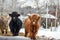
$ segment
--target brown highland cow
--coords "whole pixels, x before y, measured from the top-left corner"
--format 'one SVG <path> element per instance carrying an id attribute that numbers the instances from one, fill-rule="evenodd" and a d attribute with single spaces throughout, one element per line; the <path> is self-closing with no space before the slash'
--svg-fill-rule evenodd
<path id="1" fill-rule="evenodd" d="M 40 26 L 40 22 L 39 22 L 41 18 L 40 17 L 38 14 L 31 14 L 31 15 L 27 17 L 29 18 L 26 18 L 24 22 L 25 32 L 25 37 L 29 36 L 31 39 L 35 40 L 36 39 L 36 35 Z"/>

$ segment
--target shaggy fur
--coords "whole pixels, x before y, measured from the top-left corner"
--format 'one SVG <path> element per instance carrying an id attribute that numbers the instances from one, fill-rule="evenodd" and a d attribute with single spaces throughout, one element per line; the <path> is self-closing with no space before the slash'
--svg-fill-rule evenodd
<path id="1" fill-rule="evenodd" d="M 25 34 L 26 38 L 28 36 L 32 39 L 36 39 L 36 35 L 38 31 L 40 25 L 39 20 L 40 20 L 40 16 L 36 14 L 31 14 L 31 15 L 27 17 L 29 18 L 26 18 L 24 22 L 25 32 Z"/>
<path id="2" fill-rule="evenodd" d="M 8 29 L 8 24 L 9 16 L 7 15 L 3 15 L 1 16 L 0 17 L 0 28 L 2 35 L 7 35 Z"/>
<path id="3" fill-rule="evenodd" d="M 11 14 L 8 15 L 11 17 L 11 20 L 9 24 L 11 32 L 12 32 L 13 36 L 18 36 L 19 31 L 22 27 L 22 21 L 17 17 L 21 15 L 16 13 L 18 12 L 14 12 Z"/>

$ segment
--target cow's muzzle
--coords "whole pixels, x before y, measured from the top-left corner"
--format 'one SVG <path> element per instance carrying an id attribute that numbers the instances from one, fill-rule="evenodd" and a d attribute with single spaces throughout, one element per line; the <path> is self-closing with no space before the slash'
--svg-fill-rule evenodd
<path id="1" fill-rule="evenodd" d="M 32 23 L 35 24 L 35 22 Z"/>
<path id="2" fill-rule="evenodd" d="M 12 18 L 15 19 L 15 17 Z"/>

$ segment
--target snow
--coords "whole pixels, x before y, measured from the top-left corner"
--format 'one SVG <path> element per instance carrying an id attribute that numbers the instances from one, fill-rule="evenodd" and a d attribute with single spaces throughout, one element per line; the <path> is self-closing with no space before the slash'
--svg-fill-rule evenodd
<path id="1" fill-rule="evenodd" d="M 30 38 L 21 36 L 0 36 L 0 40 L 32 40 Z"/>
<path id="2" fill-rule="evenodd" d="M 41 14 L 42 19 L 43 18 L 47 18 L 56 19 L 58 18 L 50 14 Z"/>
<path id="3" fill-rule="evenodd" d="M 60 31 L 57 27 L 58 30 L 54 31 L 55 30 L 50 31 L 52 30 L 50 29 L 39 28 L 37 35 L 37 36 L 41 37 L 42 36 L 46 36 L 44 37 L 51 38 L 60 39 Z M 0 40 L 6 40 L 4 39 L 9 40 L 13 40 L 11 39 L 16 40 L 28 40 L 30 38 L 26 38 L 23 36 L 0 36 Z M 20 31 L 21 33 L 25 33 L 25 29 L 23 27 Z"/>
<path id="4" fill-rule="evenodd" d="M 23 28 L 18 32 L 22 32 L 25 33 L 25 29 Z"/>
<path id="5" fill-rule="evenodd" d="M 45 29 L 41 27 L 40 27 L 38 31 L 37 36 L 43 36 L 43 35 L 49 38 L 52 37 L 50 38 L 60 39 L 60 26 L 58 26 L 58 27 L 55 32 L 54 26 L 52 29 L 53 29 L 51 32 L 51 29 Z M 23 28 L 19 31 L 25 33 L 25 29 Z"/>
<path id="6" fill-rule="evenodd" d="M 18 18 L 22 20 L 22 23 L 27 17 L 28 19 L 28 14 L 27 16 L 24 16 L 22 15 Z"/>
<path id="7" fill-rule="evenodd" d="M 57 27 L 57 31 L 59 31 L 60 33 L 60 25 Z"/>
<path id="8" fill-rule="evenodd" d="M 38 36 L 42 36 L 43 35 L 49 37 L 55 38 L 56 39 L 60 39 L 60 32 L 54 31 L 49 31 L 48 29 L 44 30 L 40 30 L 40 28 L 37 34 Z M 46 32 L 46 30 L 47 30 L 47 31 Z"/>

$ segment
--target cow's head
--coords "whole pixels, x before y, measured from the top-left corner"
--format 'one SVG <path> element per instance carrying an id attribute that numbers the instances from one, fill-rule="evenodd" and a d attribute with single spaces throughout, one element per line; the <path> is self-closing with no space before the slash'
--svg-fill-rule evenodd
<path id="1" fill-rule="evenodd" d="M 29 18 L 31 22 L 31 24 L 35 24 L 38 23 L 38 22 L 40 18 L 40 16 L 36 14 L 31 14 L 33 15 L 29 16 Z"/>
<path id="2" fill-rule="evenodd" d="M 17 19 L 17 18 L 21 15 L 16 12 L 11 12 L 13 13 L 8 15 L 13 19 L 11 20 L 16 21 Z"/>

